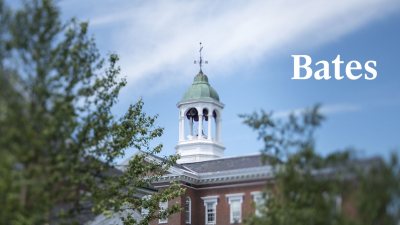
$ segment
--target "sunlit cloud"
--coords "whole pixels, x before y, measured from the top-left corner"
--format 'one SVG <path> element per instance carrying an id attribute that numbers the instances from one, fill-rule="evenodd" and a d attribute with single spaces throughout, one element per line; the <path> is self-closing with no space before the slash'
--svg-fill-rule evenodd
<path id="1" fill-rule="evenodd" d="M 309 47 L 314 47 L 336 39 L 348 33 L 356 31 L 360 27 L 389 14 L 399 9 L 400 2 L 396 0 L 345 0 L 329 1 L 311 0 L 298 2 L 294 0 L 278 1 L 232 1 L 228 4 L 224 1 L 148 1 L 140 2 L 122 1 L 117 4 L 112 2 L 89 1 L 85 3 L 88 9 L 92 3 L 96 5 L 96 11 L 90 11 L 85 15 L 90 22 L 93 30 L 109 30 L 97 39 L 107 40 L 108 47 L 121 55 L 121 66 L 124 73 L 128 78 L 129 87 L 141 88 L 146 92 L 156 92 L 170 88 L 193 76 L 196 70 L 192 63 L 197 56 L 198 42 L 202 41 L 205 46 L 205 54 L 210 63 L 206 70 L 216 76 L 231 74 L 236 70 L 246 64 L 259 62 L 265 57 L 270 57 L 277 51 L 291 45 Z M 64 5 L 72 5 L 74 1 L 66 1 Z M 86 6 L 81 5 L 83 11 Z"/>

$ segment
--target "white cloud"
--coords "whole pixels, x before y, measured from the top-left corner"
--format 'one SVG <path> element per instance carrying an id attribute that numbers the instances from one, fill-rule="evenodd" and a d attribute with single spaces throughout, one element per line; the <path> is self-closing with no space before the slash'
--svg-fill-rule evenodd
<path id="1" fill-rule="evenodd" d="M 275 52 L 289 45 L 301 46 L 306 45 L 318 45 L 331 41 L 389 13 L 399 9 L 399 0 L 343 0 L 327 1 L 315 0 L 299 1 L 295 0 L 275 1 L 258 0 L 254 1 L 190 1 L 172 0 L 170 1 L 147 1 L 136 3 L 126 2 L 117 4 L 109 2 L 92 1 L 86 4 L 94 4 L 97 11 L 85 11 L 85 15 L 91 22 L 92 28 L 96 30 L 110 30 L 110 32 L 103 32 L 100 38 L 96 33 L 97 39 L 107 40 L 109 48 L 121 55 L 123 72 L 128 76 L 128 84 L 132 87 L 146 87 L 146 91 L 156 91 L 186 80 L 188 76 L 192 77 L 195 70 L 192 63 L 197 55 L 199 40 L 205 44 L 205 54 L 210 63 L 206 69 L 213 77 L 232 72 L 247 63 L 256 63 L 263 57 L 271 55 Z M 148 84 L 154 84 L 150 90 Z"/>
<path id="2" fill-rule="evenodd" d="M 354 104 L 344 103 L 338 103 L 336 104 L 332 104 L 322 105 L 320 109 L 320 113 L 323 115 L 329 115 L 342 113 L 357 112 L 363 109 L 362 108 L 362 107 L 358 105 Z M 279 118 L 286 118 L 292 113 L 296 115 L 300 115 L 307 108 L 298 108 L 298 109 L 278 111 L 273 113 L 273 116 Z"/>
<path id="3" fill-rule="evenodd" d="M 330 105 L 322 106 L 321 111 L 321 113 L 326 115 L 333 114 L 351 112 L 356 112 L 361 110 L 361 108 L 359 105 L 351 104 L 332 104 L 334 105 Z"/>

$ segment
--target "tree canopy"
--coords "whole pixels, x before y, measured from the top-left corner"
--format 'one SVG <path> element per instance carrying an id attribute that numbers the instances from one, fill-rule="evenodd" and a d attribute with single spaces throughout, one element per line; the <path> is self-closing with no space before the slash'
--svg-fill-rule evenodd
<path id="1" fill-rule="evenodd" d="M 25 1 L 19 9 L 11 10 L 4 1 L 0 0 L 0 200 L 2 204 L 0 212 L 0 224 L 47 224 L 80 223 L 79 219 L 81 215 L 95 213 L 139 211 L 143 208 L 147 208 L 149 212 L 142 221 L 136 221 L 132 213 L 128 213 L 123 219 L 126 224 L 146 224 L 152 219 L 164 217 L 179 210 L 178 206 L 173 206 L 163 212 L 159 212 L 159 202 L 171 199 L 181 194 L 182 190 L 176 183 L 146 199 L 138 198 L 141 188 L 151 188 L 150 184 L 164 174 L 169 167 L 176 161 L 177 156 L 169 156 L 157 162 L 145 161 L 146 156 L 159 154 L 163 146 L 153 142 L 163 134 L 163 129 L 156 125 L 156 116 L 148 116 L 143 109 L 143 101 L 139 99 L 127 109 L 126 113 L 120 118 L 116 118 L 111 110 L 117 101 L 120 90 L 126 85 L 126 80 L 121 78 L 117 54 L 111 54 L 104 58 L 100 55 L 93 38 L 88 33 L 88 23 L 72 19 L 65 21 L 60 20 L 60 10 L 52 0 Z M 124 168 L 125 173 L 119 173 L 116 168 L 117 159 L 122 157 L 128 149 L 140 150 L 141 154 L 136 154 Z"/>
<path id="2" fill-rule="evenodd" d="M 322 124 L 324 117 L 320 112 L 318 104 L 316 106 L 305 110 L 299 114 L 292 113 L 286 118 L 275 118 L 273 114 L 263 111 L 241 116 L 246 124 L 259 133 L 259 137 L 264 143 L 263 153 L 267 162 L 273 166 L 275 173 L 274 181 L 265 188 L 265 203 L 258 207 L 260 214 L 247 219 L 246 223 L 250 225 L 262 224 L 267 225 L 314 225 L 325 224 L 329 225 L 350 224 L 354 225 L 379 224 L 398 224 L 400 217 L 399 197 L 400 193 L 400 169 L 397 159 L 397 155 L 393 154 L 390 161 L 385 161 L 380 158 L 364 159 L 358 158 L 350 148 L 339 151 L 334 151 L 326 155 L 319 154 L 315 147 L 316 140 L 314 134 L 317 128 Z"/>

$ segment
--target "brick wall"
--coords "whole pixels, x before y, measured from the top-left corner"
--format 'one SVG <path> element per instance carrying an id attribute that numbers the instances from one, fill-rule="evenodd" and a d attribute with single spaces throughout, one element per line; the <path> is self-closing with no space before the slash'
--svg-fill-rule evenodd
<path id="1" fill-rule="evenodd" d="M 254 213 L 255 209 L 254 208 L 251 192 L 264 190 L 265 184 L 257 182 L 253 185 L 244 183 L 240 184 L 225 184 L 221 186 L 195 187 L 186 187 L 186 191 L 185 195 L 169 202 L 169 206 L 176 202 L 181 204 L 181 206 L 185 206 L 186 197 L 190 197 L 191 201 L 191 225 L 205 225 L 205 208 L 203 199 L 200 197 L 214 196 L 218 195 L 218 202 L 216 208 L 217 219 L 216 221 L 218 225 L 226 225 L 230 224 L 230 206 L 226 195 L 229 194 L 244 193 L 242 207 L 242 220 L 248 216 Z M 168 223 L 163 225 L 185 225 L 185 212 L 183 211 L 173 215 L 168 218 Z M 159 221 L 152 221 L 151 225 L 157 225 Z M 244 185 L 250 185 L 248 186 L 242 186 Z"/>
<path id="2" fill-rule="evenodd" d="M 216 208 L 217 219 L 216 220 L 216 224 L 221 225 L 230 225 L 230 207 L 227 196 L 225 195 L 230 194 L 243 193 L 242 214 L 242 221 L 255 212 L 253 198 L 251 194 L 252 192 L 264 190 L 266 183 L 260 182 L 255 182 L 253 184 L 250 182 L 246 183 L 237 183 L 225 184 L 217 186 L 209 185 L 208 186 L 192 187 L 186 186 L 186 194 L 171 201 L 168 204 L 178 203 L 183 207 L 185 204 L 186 197 L 190 197 L 191 201 L 191 225 L 205 225 L 205 207 L 202 197 L 213 196 L 218 196 L 218 200 Z M 341 207 L 342 212 L 351 218 L 357 218 L 357 213 L 354 206 L 355 202 L 354 197 L 350 192 L 348 195 L 342 196 L 343 200 Z M 185 211 L 182 211 L 170 216 L 168 219 L 168 223 L 164 223 L 163 225 L 186 225 L 185 220 Z M 158 220 L 156 221 L 152 221 L 151 225 L 159 225 Z M 274 186 L 271 184 L 270 189 Z"/>

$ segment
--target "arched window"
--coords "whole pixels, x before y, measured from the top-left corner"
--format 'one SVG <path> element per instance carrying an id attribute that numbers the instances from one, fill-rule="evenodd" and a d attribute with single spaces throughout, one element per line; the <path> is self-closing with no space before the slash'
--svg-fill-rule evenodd
<path id="1" fill-rule="evenodd" d="M 185 206 L 185 220 L 186 224 L 191 224 L 191 199 L 190 197 L 186 197 Z"/>

